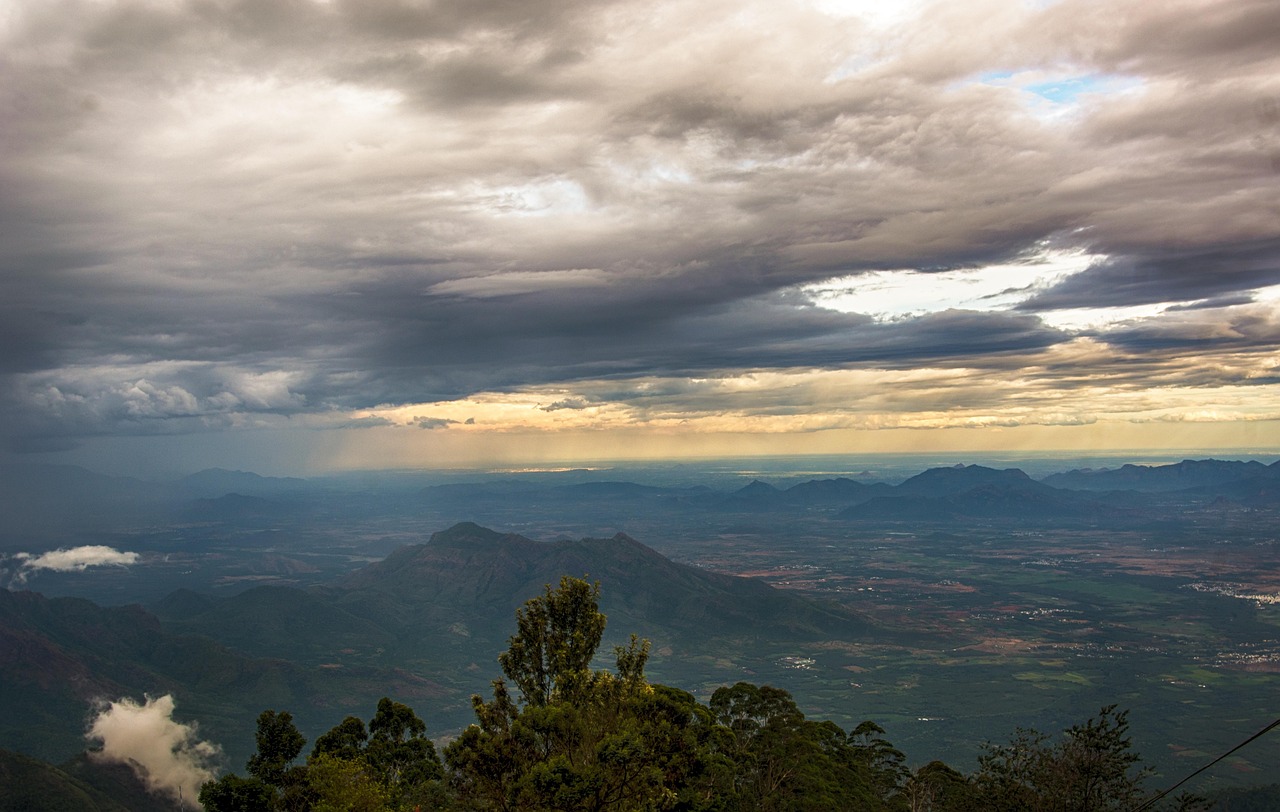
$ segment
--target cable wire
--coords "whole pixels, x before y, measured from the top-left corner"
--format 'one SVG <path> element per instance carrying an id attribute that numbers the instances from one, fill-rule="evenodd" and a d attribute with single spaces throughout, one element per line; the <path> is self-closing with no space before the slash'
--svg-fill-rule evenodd
<path id="1" fill-rule="evenodd" d="M 1156 795 L 1139 806 L 1134 808 L 1131 812 L 1143 812 L 1193 778 L 1244 747 L 1272 730 L 1280 726 L 1280 719 L 1277 719 L 1247 739 L 1238 744 L 1230 750 L 1201 767 L 1172 786 Z"/>

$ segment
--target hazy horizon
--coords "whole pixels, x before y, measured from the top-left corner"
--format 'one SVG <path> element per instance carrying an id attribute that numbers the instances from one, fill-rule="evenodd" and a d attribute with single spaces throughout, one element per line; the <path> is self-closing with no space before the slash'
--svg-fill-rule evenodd
<path id="1" fill-rule="evenodd" d="M 161 481 L 213 470 L 241 471 L 269 477 L 297 477 L 315 479 L 384 474 L 435 476 L 447 479 L 477 475 L 560 475 L 583 474 L 597 479 L 620 473 L 637 475 L 642 479 L 671 484 L 670 479 L 701 476 L 778 478 L 877 477 L 887 480 L 901 479 L 930 468 L 963 465 L 1021 468 L 1034 477 L 1080 468 L 1112 468 L 1126 465 L 1164 466 L 1187 460 L 1215 459 L 1269 463 L 1280 461 L 1280 447 L 1243 449 L 1122 449 L 1106 451 L 1042 450 L 935 451 L 807 454 L 732 455 L 709 457 L 563 459 L 559 460 L 474 462 L 464 465 L 379 466 L 317 469 L 283 467 L 277 464 L 252 465 L 246 460 L 213 460 L 213 464 L 186 468 L 153 464 L 152 458 L 143 458 L 147 465 L 131 466 L 117 459 L 102 459 L 89 455 L 26 455 L 8 460 L 12 463 L 61 464 L 74 465 L 96 473 Z"/>

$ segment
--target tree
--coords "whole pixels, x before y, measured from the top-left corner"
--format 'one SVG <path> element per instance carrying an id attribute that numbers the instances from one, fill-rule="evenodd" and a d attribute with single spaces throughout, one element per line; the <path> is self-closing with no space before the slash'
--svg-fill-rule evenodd
<path id="1" fill-rule="evenodd" d="M 246 780 L 233 773 L 203 784 L 198 799 L 208 812 L 269 812 L 273 810 L 301 810 L 310 808 L 306 787 L 306 768 L 289 766 L 305 746 L 305 739 L 294 725 L 290 713 L 267 710 L 258 715 L 256 737 L 257 750 L 247 762 L 246 768 L 251 777 Z"/>
<path id="2" fill-rule="evenodd" d="M 543 706 L 554 699 L 574 700 L 585 687 L 590 675 L 590 663 L 599 645 L 606 623 L 606 616 L 598 610 L 599 584 L 590 585 L 585 581 L 564 576 L 555 590 L 547 584 L 543 597 L 529 600 L 517 613 L 517 633 L 509 639 L 508 650 L 498 657 L 504 675 L 519 689 L 525 704 Z"/>
<path id="3" fill-rule="evenodd" d="M 234 774 L 228 774 L 216 780 L 207 782 L 201 787 L 198 800 L 206 812 L 268 812 L 273 809 L 275 801 L 275 790 L 257 778 L 244 779 Z"/>
<path id="4" fill-rule="evenodd" d="M 313 774 L 308 787 L 319 803 L 337 804 L 333 808 L 341 808 L 342 798 L 355 792 L 369 808 L 377 808 L 376 804 L 405 805 L 438 797 L 443 769 L 433 743 L 426 736 L 426 725 L 409 706 L 384 697 L 379 700 L 374 716 L 367 727 L 359 718 L 350 716 L 318 738 L 308 761 L 308 768 Z M 314 774 L 317 765 L 323 765 L 322 773 Z"/>
<path id="5" fill-rule="evenodd" d="M 905 768 L 905 755 L 893 746 L 885 737 L 885 730 L 874 722 L 869 720 L 862 722 L 847 735 L 848 752 L 861 773 L 870 783 L 873 793 L 880 798 L 889 798 L 895 795 L 906 782 L 910 772 Z"/>
<path id="6" fill-rule="evenodd" d="M 285 784 L 289 765 L 301 752 L 306 740 L 297 729 L 289 712 L 277 712 L 273 710 L 265 710 L 258 716 L 256 738 L 257 750 L 247 763 L 246 768 L 251 775 L 270 785 L 281 786 Z"/>
<path id="7" fill-rule="evenodd" d="M 1142 758 L 1131 750 L 1131 740 L 1128 734 L 1128 710 L 1116 711 L 1117 705 L 1103 707 L 1097 716 L 1066 730 L 1053 761 L 1054 789 L 1062 796 L 1062 808 L 1074 812 L 1093 812 L 1129 809 L 1142 795 L 1142 783 L 1151 770 L 1137 768 Z"/>
<path id="8" fill-rule="evenodd" d="M 477 721 L 444 751 L 454 789 L 468 803 L 479 809 L 524 810 L 601 810 L 666 809 L 679 803 L 684 792 L 685 808 L 699 808 L 689 788 L 702 769 L 698 759 L 712 725 L 691 695 L 668 688 L 650 686 L 643 675 L 650 644 L 633 636 L 627 646 L 615 647 L 616 674 L 589 669 L 607 619 L 598 609 L 599 586 L 564 577 L 558 586 L 527 602 L 517 614 L 517 633 L 499 660 L 506 677 L 518 688 L 523 704 L 516 704 L 503 679 L 493 682 L 493 700 L 472 697 Z"/>
<path id="9" fill-rule="evenodd" d="M 976 812 L 985 808 L 980 802 L 973 785 L 966 776 L 942 762 L 934 760 L 914 770 L 906 781 L 903 794 L 906 799 L 909 812 Z"/>
<path id="10" fill-rule="evenodd" d="M 1047 812 L 1105 812 L 1129 809 L 1142 797 L 1142 783 L 1151 770 L 1139 768 L 1140 758 L 1132 749 L 1128 732 L 1128 711 L 1117 711 L 1115 704 L 1102 708 L 1096 717 L 1067 729 L 1059 743 L 1051 743 L 1048 737 L 1033 730 L 1019 729 L 1009 745 L 986 745 L 975 779 L 987 808 L 995 810 L 1033 810 Z"/>
<path id="11" fill-rule="evenodd" d="M 334 728 L 317 738 L 313 750 L 311 759 L 321 755 L 327 755 L 348 760 L 356 759 L 363 755 L 368 739 L 368 734 L 364 722 L 357 717 L 347 716 Z"/>
<path id="12" fill-rule="evenodd" d="M 392 809 L 389 794 L 384 786 L 371 774 L 367 763 L 359 759 L 347 759 L 325 753 L 312 756 L 308 763 L 308 782 L 314 798 L 311 808 L 312 812 L 388 812 Z"/>
<path id="13" fill-rule="evenodd" d="M 731 783 L 717 788 L 730 810 L 820 810 L 838 808 L 882 809 L 897 793 L 903 756 L 882 738 L 883 729 L 867 721 L 848 735 L 835 723 L 807 720 L 787 690 L 741 682 L 717 689 L 712 696 L 709 710 L 724 733 L 714 741 L 730 764 Z"/>

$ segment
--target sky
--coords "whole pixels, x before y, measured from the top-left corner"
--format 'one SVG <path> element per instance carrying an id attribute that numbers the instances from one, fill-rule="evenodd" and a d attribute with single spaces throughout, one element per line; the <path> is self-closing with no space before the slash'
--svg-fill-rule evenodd
<path id="1" fill-rule="evenodd" d="M 104 470 L 193 470 L 214 465 L 277 473 L 552 460 L 940 450 L 1275 449 L 1280 446 L 1280 8 L 1273 0 L 981 0 L 893 3 L 827 0 L 0 0 L 0 442 L 6 459 L 80 462 Z"/>

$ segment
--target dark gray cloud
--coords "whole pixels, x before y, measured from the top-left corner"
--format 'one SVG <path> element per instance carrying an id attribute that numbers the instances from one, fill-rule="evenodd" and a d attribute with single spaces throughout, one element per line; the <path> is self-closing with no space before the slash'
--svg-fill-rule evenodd
<path id="1" fill-rule="evenodd" d="M 937 6 L 894 27 L 805 5 L 729 0 L 705 4 L 375 0 L 194 0 L 169 3 L 22 0 L 0 26 L 0 409 L 11 447 L 53 448 L 86 436 L 219 431 L 382 406 L 431 402 L 561 383 L 816 369 L 1031 369 L 1073 388 L 1097 370 L 1044 355 L 1082 337 L 1165 368 L 1199 366 L 1197 350 L 1258 355 L 1276 347 L 1259 289 L 1280 283 L 1280 232 L 1271 161 L 1280 151 L 1273 2 L 1165 3 L 1063 1 L 1049 5 Z M 1008 311 L 971 311 L 947 303 L 926 314 L 888 320 L 814 307 L 801 286 L 868 270 L 978 268 L 1049 247 L 1088 250 L 1102 259 L 1044 289 L 1010 280 L 1033 295 Z M 1051 327 L 1054 312 L 1169 303 L 1168 317 L 1106 329 Z M 1063 76 L 1083 82 L 1080 97 L 1051 103 L 1034 93 L 1038 82 Z M 541 401 L 565 414 L 595 400 L 572 394 Z M 354 428 L 382 418 L 355 417 L 330 424 Z M 429 416 L 427 429 L 457 422 Z"/>
<path id="2" fill-rule="evenodd" d="M 1180 305 L 1174 305 L 1167 308 L 1168 312 L 1175 312 L 1197 310 L 1210 310 L 1251 304 L 1256 301 L 1255 297 L 1249 294 L 1238 295 L 1212 298 Z"/>
<path id="3" fill-rule="evenodd" d="M 1280 284 L 1280 239 L 1268 239 L 1245 244 L 1214 247 L 1208 250 L 1162 251 L 1139 257 L 1129 256 L 1110 258 L 1030 298 L 1018 306 L 1020 310 L 1034 312 L 1068 308 L 1112 307 L 1169 302 L 1188 302 L 1225 297 L 1236 292 Z"/>

